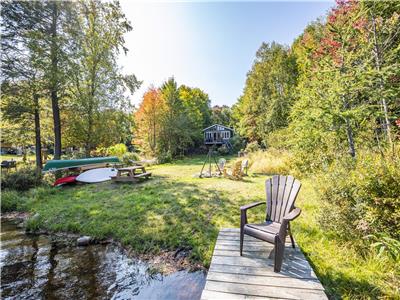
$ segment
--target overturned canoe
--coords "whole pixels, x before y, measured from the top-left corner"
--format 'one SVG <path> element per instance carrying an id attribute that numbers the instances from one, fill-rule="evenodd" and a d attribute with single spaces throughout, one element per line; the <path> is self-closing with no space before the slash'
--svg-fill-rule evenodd
<path id="1" fill-rule="evenodd" d="M 97 157 L 95 158 L 76 159 L 72 160 L 49 160 L 46 164 L 43 169 L 43 171 L 53 171 L 65 169 L 75 168 L 80 167 L 86 165 L 98 164 L 103 163 L 118 163 L 119 161 L 118 157 Z"/>
<path id="2" fill-rule="evenodd" d="M 58 186 L 66 184 L 75 183 L 78 176 L 74 175 L 72 176 L 68 176 L 61 178 L 57 179 L 54 183 L 53 186 Z"/>

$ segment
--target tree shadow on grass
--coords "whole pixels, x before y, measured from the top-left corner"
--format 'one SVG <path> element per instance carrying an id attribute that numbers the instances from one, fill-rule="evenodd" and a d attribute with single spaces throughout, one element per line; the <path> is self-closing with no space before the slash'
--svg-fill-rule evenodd
<path id="1" fill-rule="evenodd" d="M 352 299 L 377 299 L 384 296 L 383 292 L 380 288 L 369 281 L 352 277 L 340 271 L 334 267 L 323 265 L 320 271 L 316 264 L 314 264 L 312 257 L 303 248 L 302 251 L 307 259 L 324 287 L 327 294 L 330 299 L 341 299 L 344 297 Z M 309 236 L 313 236 L 318 239 L 321 235 L 320 230 L 308 226 L 306 227 L 302 226 L 294 232 L 295 237 L 297 231 L 301 231 L 301 233 Z"/>
<path id="2" fill-rule="evenodd" d="M 149 204 L 138 203 L 138 205 L 147 207 L 133 216 L 136 220 L 136 227 L 131 237 L 128 242 L 133 248 L 143 252 L 157 252 L 157 250 L 174 250 L 180 248 L 188 248 L 192 249 L 192 258 L 197 261 L 208 263 L 219 231 L 218 221 L 222 221 L 229 223 L 235 223 L 239 217 L 239 207 L 234 200 L 230 197 L 211 189 L 200 189 L 197 185 L 189 183 L 175 182 L 166 181 L 162 182 L 155 186 L 149 186 L 145 189 L 143 189 L 143 193 L 152 195 Z"/>
<path id="3" fill-rule="evenodd" d="M 200 262 L 207 266 L 210 262 L 213 249 L 220 227 L 238 227 L 240 217 L 239 206 L 250 201 L 239 195 L 232 196 L 228 191 L 219 191 L 211 187 L 202 189 L 197 182 L 190 182 L 175 180 L 167 176 L 156 175 L 151 179 L 142 183 L 114 183 L 110 182 L 57 191 L 50 198 L 47 194 L 35 204 L 35 211 L 40 212 L 43 227 L 52 230 L 77 232 L 97 238 L 103 238 L 112 237 L 131 247 L 138 253 L 156 253 L 162 250 L 176 250 L 182 248 L 191 249 L 191 257 L 194 262 Z"/>
<path id="4" fill-rule="evenodd" d="M 361 280 L 351 277 L 340 272 L 332 268 L 327 269 L 324 274 L 320 274 L 311 261 L 310 260 L 310 264 L 311 264 L 321 282 L 324 287 L 329 299 L 341 299 L 345 296 L 346 298 L 353 299 L 378 299 L 384 297 L 382 290 L 377 286 L 365 280 Z"/>

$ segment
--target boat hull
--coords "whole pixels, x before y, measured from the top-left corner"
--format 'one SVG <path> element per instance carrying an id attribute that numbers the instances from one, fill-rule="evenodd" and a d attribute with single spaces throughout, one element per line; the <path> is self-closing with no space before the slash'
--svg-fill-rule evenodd
<path id="1" fill-rule="evenodd" d="M 106 163 L 118 163 L 120 162 L 118 158 L 119 157 L 97 157 L 95 158 L 76 159 L 72 160 L 49 160 L 46 164 L 43 169 L 44 172 L 51 171 L 55 171 L 59 170 L 76 168 L 87 165 Z"/>

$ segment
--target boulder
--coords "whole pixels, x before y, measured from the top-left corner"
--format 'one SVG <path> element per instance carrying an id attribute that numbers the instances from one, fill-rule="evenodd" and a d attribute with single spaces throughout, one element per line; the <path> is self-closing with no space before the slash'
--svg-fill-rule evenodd
<path id="1" fill-rule="evenodd" d="M 80 246 L 85 246 L 89 245 L 91 241 L 91 237 L 89 236 L 83 236 L 77 239 L 77 245 Z"/>

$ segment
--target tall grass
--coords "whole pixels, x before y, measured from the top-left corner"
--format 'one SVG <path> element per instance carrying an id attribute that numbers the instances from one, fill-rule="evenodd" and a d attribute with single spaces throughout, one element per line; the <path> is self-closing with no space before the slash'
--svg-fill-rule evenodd
<path id="1" fill-rule="evenodd" d="M 248 157 L 249 161 L 249 168 L 250 172 L 257 174 L 266 174 L 270 175 L 277 174 L 288 174 L 292 173 L 291 163 L 290 162 L 290 155 L 287 151 L 277 150 L 272 148 L 265 151 L 259 150 L 255 152 L 249 153 Z"/>

